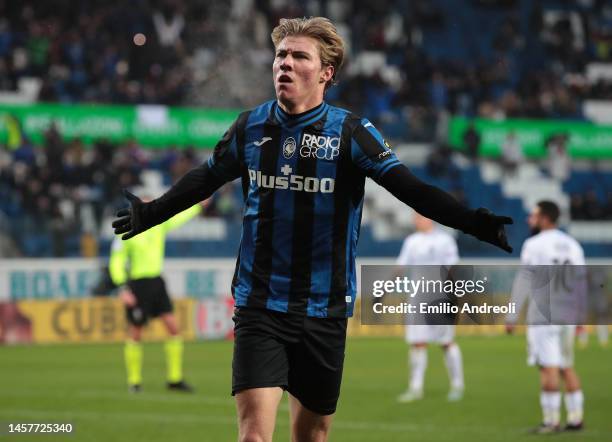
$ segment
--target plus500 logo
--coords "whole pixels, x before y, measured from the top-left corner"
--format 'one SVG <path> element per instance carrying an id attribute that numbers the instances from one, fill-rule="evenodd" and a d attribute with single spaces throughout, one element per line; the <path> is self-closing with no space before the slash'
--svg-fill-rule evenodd
<path id="1" fill-rule="evenodd" d="M 248 169 L 251 184 L 256 183 L 258 187 L 281 189 L 287 189 L 295 191 L 302 191 L 314 193 L 318 192 L 325 193 L 333 193 L 335 185 L 335 180 L 331 178 L 303 177 L 298 175 L 280 176 L 270 176 L 263 174 L 259 171 Z"/>
<path id="2" fill-rule="evenodd" d="M 301 142 L 300 155 L 304 158 L 312 158 L 330 160 L 335 160 L 339 154 L 340 137 L 331 137 L 308 134 L 303 134 Z"/>

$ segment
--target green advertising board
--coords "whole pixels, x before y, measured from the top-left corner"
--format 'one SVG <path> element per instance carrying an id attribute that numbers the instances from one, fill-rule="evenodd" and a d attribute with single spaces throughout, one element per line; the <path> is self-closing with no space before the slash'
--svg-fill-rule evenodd
<path id="1" fill-rule="evenodd" d="M 9 134 L 6 116 L 12 116 L 20 122 L 22 131 L 36 143 L 41 143 L 45 131 L 52 122 L 56 123 L 63 137 L 70 139 L 80 137 L 86 144 L 104 137 L 112 141 L 122 141 L 133 138 L 145 147 L 164 148 L 171 145 L 182 146 L 192 145 L 198 148 L 212 148 L 233 122 L 239 112 L 235 110 L 184 108 L 160 106 L 71 105 L 51 104 L 19 105 L 0 104 L 0 114 L 2 118 L 0 125 L 0 143 L 5 143 Z"/>
<path id="2" fill-rule="evenodd" d="M 500 121 L 481 119 L 468 119 L 460 117 L 453 117 L 449 126 L 449 142 L 452 147 L 462 150 L 466 148 L 462 137 L 472 121 L 476 130 L 480 134 L 481 140 L 479 151 L 482 156 L 496 157 L 500 155 L 502 145 L 509 132 L 514 131 L 527 157 L 537 158 L 546 156 L 546 142 L 552 135 L 565 134 L 569 136 L 568 147 L 571 157 L 592 159 L 601 158 L 612 158 L 612 126 L 606 125 L 600 125 L 584 122 L 569 122 L 557 120 L 542 120 L 512 119 Z"/>

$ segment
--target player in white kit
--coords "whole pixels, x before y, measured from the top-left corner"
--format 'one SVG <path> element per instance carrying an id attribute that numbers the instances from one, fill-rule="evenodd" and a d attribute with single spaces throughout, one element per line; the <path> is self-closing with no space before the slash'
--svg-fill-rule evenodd
<path id="1" fill-rule="evenodd" d="M 449 401 L 457 401 L 463 398 L 464 382 L 462 356 L 459 346 L 454 342 L 455 325 L 407 325 L 406 330 L 406 340 L 410 347 L 409 358 L 410 372 L 408 389 L 398 397 L 398 402 L 411 402 L 422 398 L 424 381 L 427 364 L 427 344 L 432 343 L 438 344 L 443 348 L 450 381 L 450 389 L 447 397 Z M 434 226 L 433 221 L 415 212 L 415 227 L 417 232 L 406 238 L 396 262 L 397 265 L 406 266 L 433 265 L 455 265 L 459 259 L 456 242 L 451 235 Z"/>
<path id="2" fill-rule="evenodd" d="M 517 276 L 513 288 L 512 299 L 516 304 L 516 314 L 507 317 L 507 331 L 512 332 L 524 301 L 529 298 L 527 321 L 528 364 L 539 366 L 541 387 L 540 400 L 543 416 L 543 423 L 533 431 L 540 433 L 552 433 L 560 430 L 561 398 L 560 384 L 562 379 L 565 386 L 565 402 L 567 413 L 567 423 L 564 430 L 572 431 L 583 429 L 583 406 L 584 398 L 579 378 L 573 367 L 576 325 L 561 325 L 578 323 L 586 298 L 586 275 L 583 249 L 575 239 L 558 229 L 557 223 L 560 213 L 558 206 L 551 201 L 539 201 L 527 220 L 534 235 L 523 244 L 521 254 L 522 272 L 531 274 L 529 283 Z M 571 278 L 566 277 L 571 273 Z"/>

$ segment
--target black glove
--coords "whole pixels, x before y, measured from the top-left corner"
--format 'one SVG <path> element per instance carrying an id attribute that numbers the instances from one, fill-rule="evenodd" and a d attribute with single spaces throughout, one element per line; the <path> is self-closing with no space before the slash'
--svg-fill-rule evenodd
<path id="1" fill-rule="evenodd" d="M 484 208 L 480 208 L 475 211 L 475 220 L 472 228 L 469 233 L 473 235 L 480 240 L 487 242 L 500 248 L 511 254 L 513 249 L 508 243 L 505 230 L 504 225 L 509 224 L 513 224 L 512 218 L 504 216 L 498 216 L 492 213 L 489 209 Z"/>
<path id="2" fill-rule="evenodd" d="M 124 194 L 130 205 L 129 207 L 119 210 L 116 215 L 117 219 L 112 224 L 112 226 L 116 235 L 126 233 L 122 236 L 122 240 L 127 240 L 138 234 L 143 232 L 149 228 L 143 225 L 141 213 L 144 203 L 136 196 L 124 189 Z"/>

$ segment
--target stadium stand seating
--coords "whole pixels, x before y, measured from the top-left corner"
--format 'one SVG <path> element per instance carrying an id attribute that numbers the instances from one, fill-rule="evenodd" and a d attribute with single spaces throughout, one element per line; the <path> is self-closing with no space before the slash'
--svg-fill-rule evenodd
<path id="1" fill-rule="evenodd" d="M 511 242 L 518 245 L 528 235 L 523 220 L 535 200 L 545 197 L 557 200 L 568 214 L 569 229 L 582 235 L 589 256 L 609 256 L 611 244 L 612 172 L 605 164 L 574 164 L 569 178 L 563 182 L 550 176 L 536 161 L 521 164 L 514 175 L 506 175 L 495 161 L 488 159 L 471 160 L 455 154 L 442 172 L 430 169 L 431 155 L 447 143 L 447 122 L 450 116 L 497 118 L 530 117 L 581 120 L 605 115 L 589 99 L 612 99 L 612 71 L 608 62 L 612 56 L 612 7 L 604 2 L 583 2 L 510 0 L 350 1 L 204 2 L 138 2 L 135 6 L 88 0 L 76 7 L 70 2 L 58 0 L 46 2 L 5 2 L 0 7 L 0 102 L 139 103 L 247 108 L 271 96 L 269 29 L 280 17 L 323 14 L 332 18 L 348 41 L 350 59 L 338 85 L 328 92 L 327 100 L 371 119 L 390 140 L 401 159 L 422 179 L 452 192 L 470 206 L 484 206 L 513 217 L 517 224 L 510 230 Z M 191 149 L 150 152 L 128 141 L 116 144 L 100 141 L 91 148 L 50 131 L 42 145 L 34 145 L 26 137 L 16 150 L 0 149 L 0 240 L 4 256 L 82 256 L 84 234 L 99 240 L 98 253 L 107 254 L 110 237 L 108 219 L 122 203 L 121 187 L 134 187 L 156 196 L 191 166 L 203 160 L 210 150 Z M 223 201 L 208 219 L 194 221 L 170 238 L 167 249 L 169 256 L 234 256 L 239 238 L 240 189 L 236 186 L 222 195 Z M 412 229 L 411 212 L 373 183 L 368 183 L 359 251 L 364 256 L 393 256 L 399 251 L 401 238 Z M 466 256 L 499 256 L 498 252 L 462 234 L 458 239 Z M 143 33 L 148 44 L 136 48 L 134 35 Z M 249 62 L 248 72 L 239 68 Z M 80 23 L 75 29 L 66 23 Z"/>

